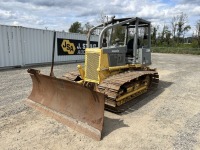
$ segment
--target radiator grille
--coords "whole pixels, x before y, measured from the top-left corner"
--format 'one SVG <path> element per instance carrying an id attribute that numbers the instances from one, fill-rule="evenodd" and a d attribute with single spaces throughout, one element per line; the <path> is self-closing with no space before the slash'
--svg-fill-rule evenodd
<path id="1" fill-rule="evenodd" d="M 86 64 L 87 62 L 86 71 L 86 78 L 91 80 L 95 80 L 98 81 L 98 74 L 97 69 L 99 66 L 99 54 L 97 53 L 87 53 L 86 56 Z"/>

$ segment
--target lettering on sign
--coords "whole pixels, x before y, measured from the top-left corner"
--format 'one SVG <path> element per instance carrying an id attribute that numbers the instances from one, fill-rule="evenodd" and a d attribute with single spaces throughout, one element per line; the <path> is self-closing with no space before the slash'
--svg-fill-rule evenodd
<path id="1" fill-rule="evenodd" d="M 86 41 L 82 40 L 81 40 L 65 39 L 57 38 L 57 45 L 58 55 L 83 55 L 85 54 L 85 50 L 87 46 Z M 90 43 L 90 48 L 94 48 L 98 46 L 98 42 L 92 41 Z"/>

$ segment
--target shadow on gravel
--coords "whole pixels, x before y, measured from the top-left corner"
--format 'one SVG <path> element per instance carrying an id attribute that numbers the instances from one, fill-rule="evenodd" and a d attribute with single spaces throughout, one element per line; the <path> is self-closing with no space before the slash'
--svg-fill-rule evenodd
<path id="1" fill-rule="evenodd" d="M 102 133 L 102 139 L 108 135 L 115 130 L 120 129 L 118 128 L 129 127 L 127 124 L 124 124 L 123 120 L 119 119 L 114 119 L 106 117 L 104 117 L 104 127 Z"/>
<path id="2" fill-rule="evenodd" d="M 146 93 L 125 104 L 124 108 L 123 108 L 124 110 L 125 111 L 119 114 L 126 114 L 131 113 L 145 105 L 152 100 L 158 96 L 167 88 L 173 84 L 173 82 L 170 82 L 161 80 L 160 79 L 159 84 L 157 88 Z"/>
<path id="3" fill-rule="evenodd" d="M 131 113 L 145 105 L 152 100 L 158 96 L 167 88 L 173 84 L 173 82 L 164 81 L 160 80 L 159 83 L 158 87 L 154 90 L 148 92 L 138 97 L 133 100 L 126 103 L 121 109 L 124 109 L 124 112 L 120 113 L 117 114 L 120 115 Z M 104 126 L 103 130 L 102 135 L 103 138 L 115 130 L 121 128 L 126 127 L 130 127 L 126 124 L 124 124 L 123 120 L 119 119 L 112 119 L 104 116 Z"/>
<path id="4" fill-rule="evenodd" d="M 131 113 L 145 105 L 152 100 L 158 96 L 167 88 L 173 84 L 173 82 L 171 82 L 160 80 L 159 83 L 158 87 L 154 90 L 148 92 L 138 97 L 133 100 L 126 103 L 121 109 L 124 109 L 124 112 L 117 114 L 120 115 Z M 104 117 L 104 126 L 103 130 L 102 135 L 103 138 L 115 130 L 121 128 L 126 127 L 130 127 L 126 124 L 124 124 L 123 120 L 119 119 L 113 119 L 106 117 Z"/>

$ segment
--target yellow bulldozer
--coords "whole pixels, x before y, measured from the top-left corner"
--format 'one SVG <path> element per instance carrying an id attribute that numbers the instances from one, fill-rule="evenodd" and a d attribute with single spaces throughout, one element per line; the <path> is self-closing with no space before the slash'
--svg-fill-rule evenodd
<path id="1" fill-rule="evenodd" d="M 103 128 L 104 114 L 104 108 L 114 112 L 122 112 L 121 107 L 130 101 L 134 101 L 134 98 L 157 86 L 159 81 L 159 76 L 157 71 L 148 67 L 151 63 L 151 53 L 150 49 L 151 45 L 151 29 L 150 22 L 140 18 L 124 18 L 116 19 L 113 17 L 110 21 L 91 28 L 89 31 L 87 39 L 87 47 L 85 51 L 85 61 L 84 66 L 78 65 L 77 67 L 77 71 L 67 73 L 60 78 L 56 78 L 53 74 L 53 59 L 52 62 L 52 67 L 50 76 L 41 74 L 39 70 L 32 69 L 28 69 L 33 83 L 33 88 L 30 95 L 26 101 L 28 105 L 52 117 L 75 130 L 76 130 L 94 139 L 99 140 L 101 139 L 101 133 Z M 90 48 L 90 37 L 96 29 L 100 32 L 97 48 Z M 123 28 L 124 35 L 121 39 L 114 37 L 116 30 L 119 27 Z M 55 47 L 55 41 L 54 39 L 53 47 Z M 54 58 L 54 51 L 52 55 Z"/>

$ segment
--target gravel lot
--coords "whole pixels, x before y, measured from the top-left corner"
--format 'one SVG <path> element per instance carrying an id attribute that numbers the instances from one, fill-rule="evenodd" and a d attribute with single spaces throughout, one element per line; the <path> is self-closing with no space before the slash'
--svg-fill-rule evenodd
<path id="1" fill-rule="evenodd" d="M 23 101 L 31 93 L 32 82 L 25 68 L 20 69 L 0 70 L 0 145 L 1 149 L 60 149 L 111 149 L 115 150 L 120 149 L 139 149 L 143 150 L 148 149 L 177 149 L 179 150 L 200 149 L 200 62 L 200 56 L 169 54 L 156 54 L 152 54 L 153 63 L 152 68 L 157 67 L 160 75 L 160 83 L 158 88 L 155 92 L 146 94 L 142 96 L 140 101 L 125 112 L 121 114 L 115 114 L 105 111 L 105 119 L 102 139 L 99 143 L 81 134 L 30 108 L 25 105 Z M 55 65 L 55 75 L 60 76 L 66 72 L 75 69 L 77 64 Z M 48 74 L 51 67 L 48 66 L 33 67 L 39 69 L 44 73 Z"/>

